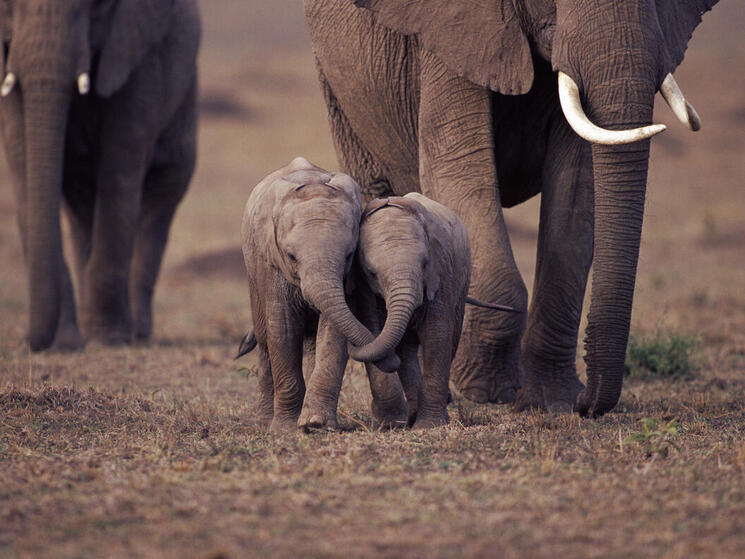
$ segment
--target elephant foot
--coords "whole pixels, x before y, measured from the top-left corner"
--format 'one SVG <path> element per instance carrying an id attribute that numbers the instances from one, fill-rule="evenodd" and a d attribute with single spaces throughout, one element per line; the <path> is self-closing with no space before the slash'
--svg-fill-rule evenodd
<path id="1" fill-rule="evenodd" d="M 271 422 L 269 429 L 272 432 L 280 434 L 284 434 L 297 431 L 298 419 L 295 417 L 277 416 L 275 415 Z"/>
<path id="2" fill-rule="evenodd" d="M 71 324 L 67 325 L 60 325 L 56 334 L 52 348 L 54 351 L 67 352 L 79 351 L 85 347 L 86 342 L 75 324 Z"/>
<path id="3" fill-rule="evenodd" d="M 297 428 L 307 432 L 313 429 L 325 429 L 338 430 L 338 424 L 335 412 L 321 407 L 304 407 L 297 422 Z"/>
<path id="4" fill-rule="evenodd" d="M 543 389 L 544 400 L 548 411 L 555 414 L 568 414 L 574 411 L 578 396 L 584 390 L 584 385 L 577 377 L 573 370 L 571 376 L 567 375 L 563 383 L 556 385 L 545 386 Z"/>
<path id="5" fill-rule="evenodd" d="M 530 371 L 525 384 L 517 395 L 516 406 L 516 411 L 525 411 L 533 409 L 537 409 L 556 414 L 566 414 L 574 412 L 576 399 L 584 387 L 577 377 L 574 366 L 558 370 L 544 371 L 539 374 Z"/>
<path id="6" fill-rule="evenodd" d="M 446 410 L 443 410 L 442 413 L 432 414 L 423 414 L 418 416 L 411 429 L 419 430 L 445 426 L 449 423 L 449 417 Z"/>
<path id="7" fill-rule="evenodd" d="M 529 381 L 518 391 L 515 402 L 515 411 L 520 412 L 535 410 L 545 410 L 546 408 L 542 391 L 534 382 Z"/>
<path id="8" fill-rule="evenodd" d="M 375 400 L 373 400 L 371 412 L 375 423 L 378 428 L 387 429 L 402 427 L 407 427 L 409 424 L 409 407 L 403 397 L 392 402 L 383 403 Z"/>
<path id="9" fill-rule="evenodd" d="M 520 388 L 523 374 L 520 362 L 519 344 L 511 344 L 510 348 L 485 348 L 490 351 L 486 353 L 483 348 L 461 351 L 460 346 L 452 368 L 451 379 L 459 394 L 471 401 L 481 404 L 487 403 L 506 404 L 516 401 L 517 393 Z"/>

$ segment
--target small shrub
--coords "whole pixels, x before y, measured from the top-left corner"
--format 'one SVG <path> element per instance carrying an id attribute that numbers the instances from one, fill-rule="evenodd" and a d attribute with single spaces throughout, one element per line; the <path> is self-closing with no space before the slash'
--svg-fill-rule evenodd
<path id="1" fill-rule="evenodd" d="M 625 445 L 634 443 L 643 445 L 645 449 L 647 456 L 651 457 L 655 455 L 665 458 L 668 456 L 671 447 L 679 451 L 681 450 L 673 440 L 678 437 L 678 431 L 679 423 L 676 417 L 666 423 L 656 418 L 649 417 L 641 419 L 642 429 L 638 432 L 632 433 L 622 441 Z"/>
<path id="2" fill-rule="evenodd" d="M 683 378 L 691 376 L 695 368 L 693 356 L 698 342 L 693 338 L 674 333 L 664 333 L 658 332 L 655 336 L 644 338 L 631 335 L 626 355 L 626 376 L 634 378 L 668 377 Z"/>

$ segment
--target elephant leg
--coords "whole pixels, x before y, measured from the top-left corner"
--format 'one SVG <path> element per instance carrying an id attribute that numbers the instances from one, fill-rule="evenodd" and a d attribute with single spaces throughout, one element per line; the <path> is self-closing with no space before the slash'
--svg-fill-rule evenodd
<path id="1" fill-rule="evenodd" d="M 306 335 L 303 344 L 303 364 L 302 366 L 304 381 L 308 384 L 315 367 L 316 359 L 316 339 L 315 335 Z"/>
<path id="2" fill-rule="evenodd" d="M 353 177 L 360 187 L 363 199 L 366 200 L 393 195 L 393 190 L 380 165 L 371 154 L 363 145 L 351 126 L 318 63 L 317 68 L 322 91 L 327 107 L 331 133 L 337 155 L 343 172 Z"/>
<path id="3" fill-rule="evenodd" d="M 301 414 L 298 423 L 298 427 L 306 429 L 315 428 L 338 428 L 337 417 L 337 411 L 338 399 L 341 389 L 344 372 L 348 358 L 346 346 L 346 338 L 333 327 L 328 319 L 322 313 L 319 319 L 316 346 L 315 366 L 312 371 Z"/>
<path id="4" fill-rule="evenodd" d="M 503 217 L 495 167 L 490 92 L 449 72 L 438 59 L 429 53 L 421 51 L 421 96 L 419 120 L 420 177 L 422 193 L 454 210 L 464 223 L 470 236 L 472 263 L 470 295 L 484 301 L 507 304 L 522 311 L 527 305 L 527 291 L 515 263 Z M 512 402 L 521 383 L 520 339 L 525 327 L 525 315 L 520 313 L 496 313 L 491 310 L 467 306 L 459 347 L 452 367 L 454 384 L 463 395 L 475 402 Z"/>
<path id="5" fill-rule="evenodd" d="M 414 333 L 407 333 L 398 349 L 397 353 L 401 361 L 401 365 L 398 371 L 399 378 L 403 388 L 408 408 L 408 422 L 409 426 L 413 425 L 417 415 L 419 393 L 422 381 L 422 375 L 418 355 L 419 342 Z"/>
<path id="6" fill-rule="evenodd" d="M 123 121 L 131 117 L 131 111 L 115 105 L 107 111 L 102 125 L 99 169 L 93 222 L 91 255 L 86 268 L 82 306 L 82 321 L 86 337 L 109 344 L 128 343 L 132 341 L 132 319 L 128 288 L 135 236 L 137 229 L 145 172 L 150 158 L 152 143 L 139 131 L 132 131 L 133 124 Z"/>
<path id="7" fill-rule="evenodd" d="M 453 354 L 452 339 L 452 327 L 447 318 L 449 314 L 446 309 L 434 304 L 428 309 L 427 318 L 420 326 L 418 332 L 421 342 L 422 360 L 422 368 L 421 385 L 419 390 L 417 416 L 413 425 L 415 429 L 435 427 L 447 424 L 449 420 L 447 412 L 447 407 L 449 396 L 449 386 L 450 368 Z"/>
<path id="8" fill-rule="evenodd" d="M 193 90 L 187 97 L 182 107 L 157 143 L 153 159 L 144 181 L 141 206 L 137 227 L 129 284 L 129 292 L 134 322 L 134 335 L 136 340 L 148 340 L 152 332 L 152 298 L 173 216 L 186 191 L 193 174 L 196 158 L 196 115 L 194 101 L 195 92 Z"/>
<path id="9" fill-rule="evenodd" d="M 365 363 L 366 370 L 372 395 L 371 412 L 376 425 L 383 428 L 391 428 L 407 425 L 409 413 L 406 398 L 399 375 L 382 371 L 372 363 Z M 385 320 L 385 305 L 370 290 L 361 286 L 358 290 L 359 315 L 361 320 L 373 334 L 378 335 Z"/>
<path id="10" fill-rule="evenodd" d="M 273 417 L 270 428 L 275 431 L 288 431 L 296 429 L 305 394 L 305 384 L 302 371 L 304 324 L 303 316 L 291 311 L 292 306 L 282 294 L 276 294 L 266 305 L 266 309 L 275 309 L 274 314 L 267 317 L 266 329 L 268 352 L 273 382 Z M 275 283 L 280 284 L 279 278 Z"/>
<path id="11" fill-rule="evenodd" d="M 257 417 L 260 423 L 264 425 L 269 425 L 272 421 L 274 413 L 274 388 L 271 364 L 267 347 L 265 343 L 258 343 L 256 349 L 258 353 L 257 358 L 257 365 L 258 387 L 259 392 Z"/>
<path id="12" fill-rule="evenodd" d="M 517 399 L 517 410 L 535 407 L 555 412 L 569 412 L 573 409 L 577 395 L 583 387 L 577 376 L 575 363 L 578 333 L 586 284 L 593 253 L 593 176 L 590 146 L 576 136 L 560 116 L 552 126 L 544 169 L 536 270 L 534 288 L 526 333 L 523 343 L 523 360 L 526 371 L 525 383 Z"/>

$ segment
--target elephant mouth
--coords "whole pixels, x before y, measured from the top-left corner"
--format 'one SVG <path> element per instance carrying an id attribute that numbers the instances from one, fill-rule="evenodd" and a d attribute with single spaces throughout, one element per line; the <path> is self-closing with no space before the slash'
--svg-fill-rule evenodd
<path id="1" fill-rule="evenodd" d="M 655 124 L 627 130 L 609 130 L 595 125 L 583 111 L 578 84 L 567 74 L 559 71 L 558 78 L 560 104 L 567 121 L 575 132 L 584 139 L 594 144 L 613 145 L 627 144 L 647 139 L 664 131 L 667 126 L 660 124 Z M 692 131 L 698 131 L 701 127 L 701 119 L 693 107 L 685 98 L 677 83 L 671 74 L 667 74 L 660 88 L 660 93 L 679 121 Z"/>

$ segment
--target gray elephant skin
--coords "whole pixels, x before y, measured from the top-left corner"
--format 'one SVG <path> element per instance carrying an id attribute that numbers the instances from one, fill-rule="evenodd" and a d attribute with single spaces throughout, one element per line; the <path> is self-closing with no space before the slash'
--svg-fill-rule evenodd
<path id="1" fill-rule="evenodd" d="M 659 90 L 679 119 L 694 131 L 701 123 L 670 75 L 682 60 L 692 31 L 717 0 L 581 0 L 358 0 L 359 8 L 349 0 L 304 0 L 305 10 L 340 164 L 360 185 L 364 199 L 418 191 L 454 210 L 468 229 L 472 251 L 471 295 L 486 302 L 500 300 L 521 310 L 527 307 L 527 292 L 511 252 L 502 210 L 542 193 L 536 275 L 529 314 L 498 315 L 485 309 L 467 308 L 452 380 L 464 395 L 478 402 L 517 402 L 518 410 L 532 407 L 597 416 L 614 408 L 621 392 L 643 216 L 651 136 L 665 128 L 652 123 L 654 97 Z M 584 291 L 592 263 L 593 285 L 585 342 L 588 383 L 585 388 L 576 375 L 575 358 Z"/>
<path id="2" fill-rule="evenodd" d="M 361 210 L 361 199 L 358 185 L 347 175 L 330 173 L 313 165 L 304 158 L 297 158 L 289 164 L 264 178 L 253 190 L 246 204 L 241 230 L 253 321 L 253 334 L 246 335 L 239 356 L 254 348 L 253 338 L 258 351 L 259 417 L 274 430 L 284 431 L 302 427 L 336 427 L 337 400 L 348 356 L 346 348 L 347 340 L 357 345 L 365 345 L 373 340 L 373 336 L 353 315 L 346 300 L 345 281 L 352 265 L 358 239 Z M 388 357 L 379 365 L 394 371 L 399 362 Z M 306 394 L 303 366 L 304 347 L 308 390 Z"/>
<path id="3" fill-rule="evenodd" d="M 17 216 L 28 273 L 30 348 L 35 351 L 50 347 L 73 348 L 82 346 L 71 277 L 63 256 L 60 211 L 63 206 L 70 225 L 81 323 L 86 338 L 113 344 L 148 338 L 152 329 L 151 300 L 173 214 L 187 187 L 194 169 L 196 144 L 196 59 L 201 31 L 196 0 L 5 0 L 0 3 L 0 30 L 4 47 L 0 116 L 5 147 L 15 191 Z"/>
<path id="4" fill-rule="evenodd" d="M 357 289 L 362 322 L 374 333 L 379 333 L 374 341 L 364 347 L 350 347 L 350 356 L 366 363 L 367 368 L 374 368 L 373 362 L 396 350 L 401 362 L 398 374 L 408 405 L 408 415 L 403 417 L 416 428 L 432 427 L 446 424 L 450 367 L 459 342 L 470 277 L 470 245 L 465 227 L 452 210 L 417 193 L 411 193 L 404 196 L 371 201 L 363 212 L 357 258 L 360 281 Z M 378 417 L 394 411 L 394 398 L 388 398 L 389 410 L 373 409 Z M 421 347 L 421 369 L 418 353 Z M 375 375 L 368 370 L 371 380 Z"/>

